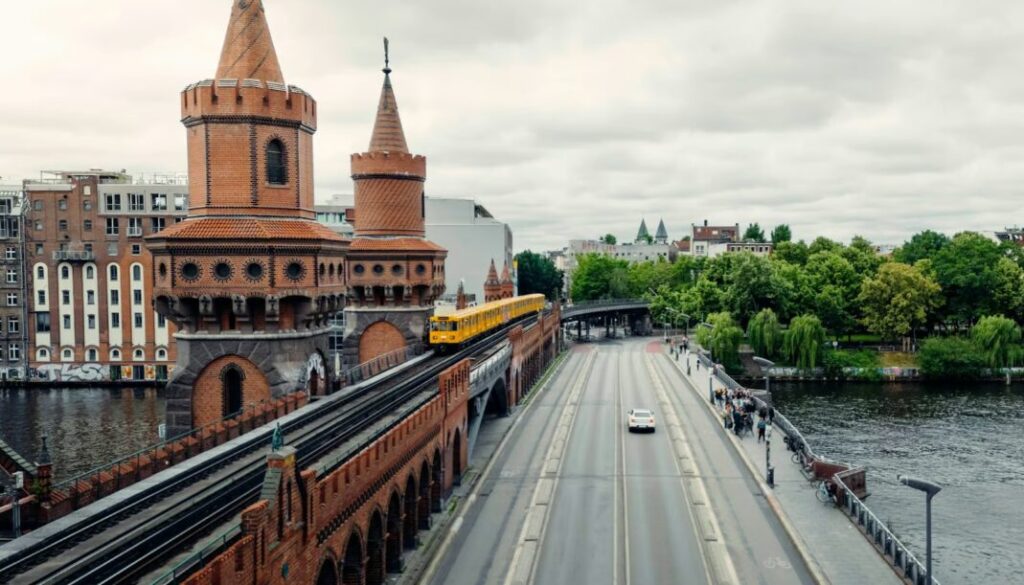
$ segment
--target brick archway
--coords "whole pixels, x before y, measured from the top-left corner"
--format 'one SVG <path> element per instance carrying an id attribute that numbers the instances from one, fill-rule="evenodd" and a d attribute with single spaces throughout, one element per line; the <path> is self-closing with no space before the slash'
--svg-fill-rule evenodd
<path id="1" fill-rule="evenodd" d="M 229 403 L 234 402 L 230 407 L 240 406 L 242 410 L 267 401 L 271 398 L 269 385 L 265 376 L 255 364 L 246 358 L 236 355 L 227 355 L 210 362 L 197 377 L 192 390 L 192 426 L 199 427 L 221 420 L 228 413 Z"/>
<path id="2" fill-rule="evenodd" d="M 407 347 L 405 337 L 397 327 L 389 322 L 381 320 L 366 328 L 359 339 L 359 346 L 358 357 L 359 363 L 365 363 L 384 354 Z"/>

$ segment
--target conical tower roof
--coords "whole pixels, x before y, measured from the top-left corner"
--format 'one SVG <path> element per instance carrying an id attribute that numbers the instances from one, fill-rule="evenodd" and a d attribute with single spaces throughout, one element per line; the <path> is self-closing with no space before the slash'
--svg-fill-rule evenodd
<path id="1" fill-rule="evenodd" d="M 645 240 L 646 238 L 650 237 L 649 231 L 646 225 L 645 219 L 642 219 L 637 235 L 636 240 L 637 241 Z"/>
<path id="2" fill-rule="evenodd" d="M 216 76 L 217 79 L 256 79 L 268 82 L 284 83 L 284 79 L 267 22 L 262 0 L 234 0 L 231 15 Z"/>
<path id="3" fill-rule="evenodd" d="M 404 133 L 393 88 L 390 78 L 391 69 L 386 66 L 384 70 L 385 77 L 370 145 L 369 152 L 388 152 L 405 153 L 409 152 Z"/>
<path id="4" fill-rule="evenodd" d="M 659 220 L 659 224 L 656 231 L 655 239 L 660 242 L 666 242 L 668 238 L 667 231 L 663 220 Z"/>
<path id="5" fill-rule="evenodd" d="M 485 285 L 499 285 L 500 283 L 494 260 L 492 258 L 490 265 Z"/>
<path id="6" fill-rule="evenodd" d="M 501 276 L 501 284 L 508 284 L 512 282 L 510 274 L 510 270 L 509 266 L 507 262 L 505 262 Z"/>

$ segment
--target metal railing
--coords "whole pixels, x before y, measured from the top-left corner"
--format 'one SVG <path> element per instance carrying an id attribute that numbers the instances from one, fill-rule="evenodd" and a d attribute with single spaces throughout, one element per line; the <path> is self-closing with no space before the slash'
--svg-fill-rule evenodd
<path id="1" fill-rule="evenodd" d="M 182 578 L 187 576 L 194 572 L 195 568 L 200 566 L 207 560 L 217 556 L 242 533 L 241 523 L 233 525 L 227 530 L 210 541 L 201 549 L 188 555 L 169 570 L 152 581 L 152 585 L 164 585 L 178 582 Z"/>
<path id="2" fill-rule="evenodd" d="M 886 558 L 891 560 L 892 564 L 903 572 L 904 577 L 914 585 L 927 585 L 927 575 L 925 567 L 915 556 L 898 538 L 854 493 L 845 483 L 838 473 L 832 478 L 841 492 L 842 508 L 856 525 L 864 531 L 870 541 Z M 939 585 L 939 581 L 932 576 L 933 585 Z"/>
<path id="3" fill-rule="evenodd" d="M 564 310 L 577 310 L 602 307 L 607 306 L 645 304 L 649 303 L 641 298 L 628 298 L 626 299 L 603 299 L 579 302 L 566 305 Z"/>
<path id="4" fill-rule="evenodd" d="M 415 343 L 407 347 L 395 350 L 353 367 L 344 372 L 341 377 L 348 385 L 352 385 L 377 375 L 408 361 L 424 353 L 426 347 L 421 343 Z"/>
<path id="5" fill-rule="evenodd" d="M 53 252 L 53 260 L 58 262 L 65 261 L 94 261 L 96 257 L 94 252 L 82 250 L 58 250 Z"/>

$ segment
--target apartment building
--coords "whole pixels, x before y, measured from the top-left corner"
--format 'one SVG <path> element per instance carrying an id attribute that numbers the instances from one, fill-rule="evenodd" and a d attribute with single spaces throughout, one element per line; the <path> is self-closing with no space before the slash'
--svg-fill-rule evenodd
<path id="1" fill-rule="evenodd" d="M 92 170 L 83 172 L 58 171 L 44 172 L 39 181 L 26 181 L 25 248 L 28 271 L 28 365 L 35 379 L 74 381 L 165 380 L 175 361 L 174 326 L 152 308 L 152 261 L 142 239 L 186 217 L 188 205 L 188 182 L 180 177 L 157 176 L 137 180 L 123 173 Z"/>
<path id="2" fill-rule="evenodd" d="M 27 363 L 25 352 L 27 345 L 25 307 L 25 278 L 23 264 L 23 228 L 24 197 L 21 185 L 0 185 L 0 247 L 2 251 L 0 257 L 0 380 L 18 380 L 24 378 Z"/>

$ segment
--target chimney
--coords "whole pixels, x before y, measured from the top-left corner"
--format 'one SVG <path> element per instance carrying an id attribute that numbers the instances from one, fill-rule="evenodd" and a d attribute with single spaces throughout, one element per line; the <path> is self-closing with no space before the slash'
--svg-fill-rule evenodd
<path id="1" fill-rule="evenodd" d="M 707 227 L 708 225 L 708 221 L 706 218 L 704 221 L 704 227 Z"/>

